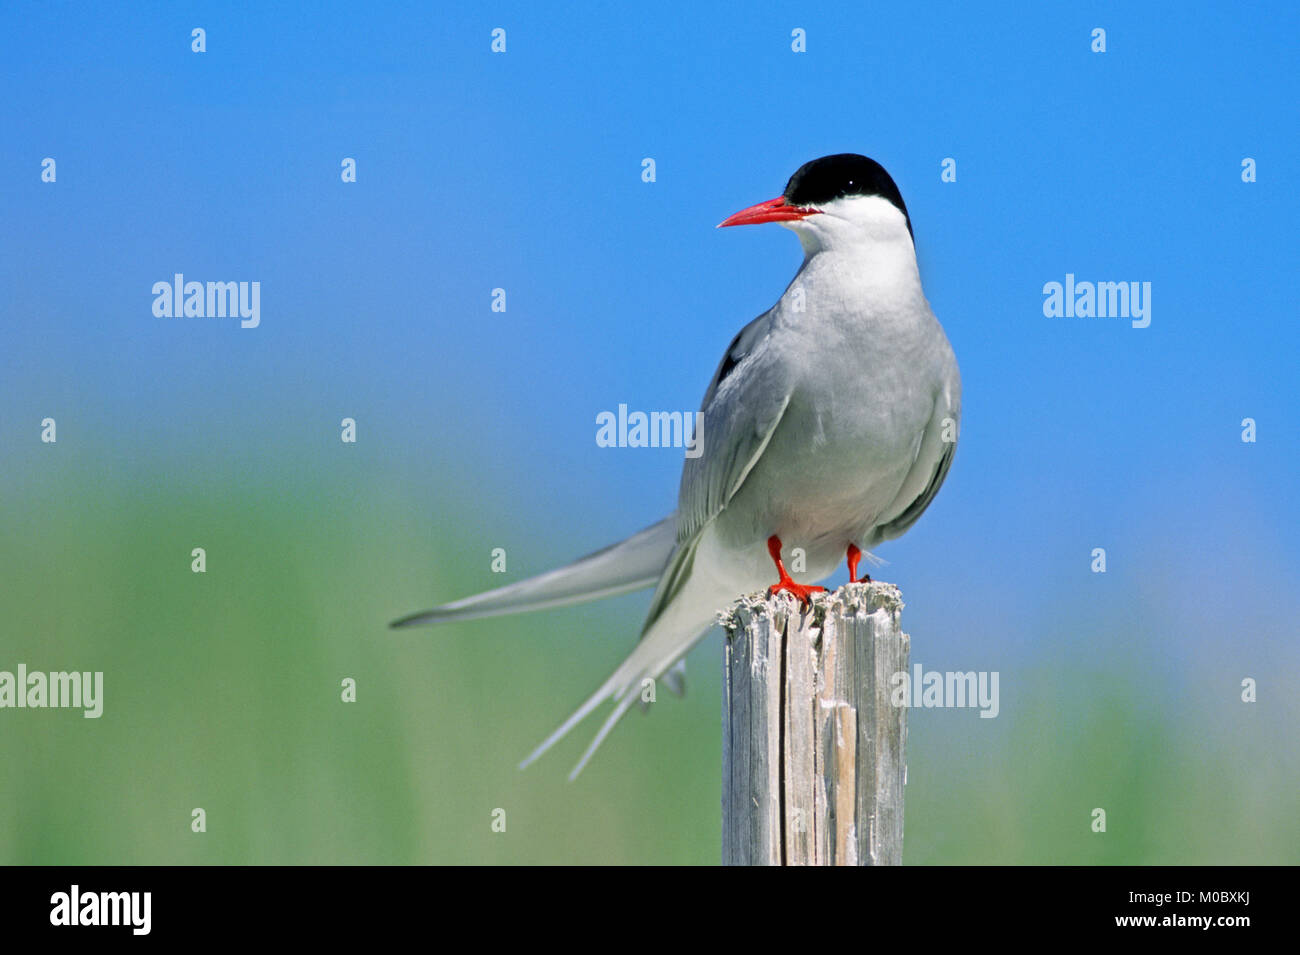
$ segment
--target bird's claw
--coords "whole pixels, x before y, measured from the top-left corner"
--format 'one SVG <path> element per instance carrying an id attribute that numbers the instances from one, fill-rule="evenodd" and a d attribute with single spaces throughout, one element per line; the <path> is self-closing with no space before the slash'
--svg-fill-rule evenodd
<path id="1" fill-rule="evenodd" d="M 801 585 L 791 579 L 784 579 L 773 585 L 768 590 L 768 596 L 771 597 L 783 592 L 793 594 L 806 608 L 810 603 L 810 595 L 817 592 L 826 592 L 826 588 L 815 585 Z"/>

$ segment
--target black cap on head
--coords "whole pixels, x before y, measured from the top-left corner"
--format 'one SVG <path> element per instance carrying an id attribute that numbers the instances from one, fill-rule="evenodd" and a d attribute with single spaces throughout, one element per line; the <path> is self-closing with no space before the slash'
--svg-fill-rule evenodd
<path id="1" fill-rule="evenodd" d="M 837 154 L 813 160 L 800 167 L 790 179 L 783 194 L 788 204 L 799 206 L 820 205 L 841 197 L 864 196 L 879 196 L 894 205 L 904 216 L 911 235 L 910 218 L 900 192 L 892 178 L 880 164 L 869 158 L 858 154 Z"/>

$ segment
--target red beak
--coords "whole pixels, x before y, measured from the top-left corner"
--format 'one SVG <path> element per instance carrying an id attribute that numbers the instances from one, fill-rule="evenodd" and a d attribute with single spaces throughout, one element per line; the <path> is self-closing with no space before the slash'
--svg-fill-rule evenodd
<path id="1" fill-rule="evenodd" d="M 819 213 L 817 209 L 788 205 L 784 197 L 779 197 L 756 204 L 738 212 L 719 223 L 718 228 L 732 226 L 797 220 Z"/>

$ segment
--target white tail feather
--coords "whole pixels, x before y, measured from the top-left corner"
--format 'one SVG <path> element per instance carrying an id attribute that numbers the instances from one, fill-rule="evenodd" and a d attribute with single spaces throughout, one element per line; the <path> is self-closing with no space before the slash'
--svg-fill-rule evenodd
<path id="1" fill-rule="evenodd" d="M 463 620 L 563 606 L 598 599 L 652 586 L 657 582 L 673 551 L 676 541 L 676 515 L 670 516 L 625 540 L 565 566 L 506 586 L 462 599 L 394 621 L 390 626 L 397 628 L 456 620 Z"/>
<path id="2" fill-rule="evenodd" d="M 575 780 L 585 767 L 600 745 L 638 696 L 634 691 L 626 694 L 618 704 L 597 733 L 568 777 L 570 781 Z"/>
<path id="3" fill-rule="evenodd" d="M 552 747 L 606 699 L 612 697 L 617 704 L 570 775 L 570 779 L 576 778 L 608 734 L 638 698 L 640 682 L 646 678 L 657 679 L 685 655 L 714 622 L 716 611 L 728 601 L 729 597 L 710 591 L 706 585 L 692 577 L 649 626 L 632 652 L 605 682 L 519 765 L 521 769 L 531 764 Z"/>

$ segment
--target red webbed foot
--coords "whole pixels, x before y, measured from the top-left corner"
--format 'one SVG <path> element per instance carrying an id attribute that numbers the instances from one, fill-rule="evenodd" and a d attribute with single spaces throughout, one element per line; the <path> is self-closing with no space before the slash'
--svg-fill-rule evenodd
<path id="1" fill-rule="evenodd" d="M 768 588 L 768 597 L 784 592 L 796 596 L 806 607 L 810 602 L 810 595 L 817 592 L 825 592 L 827 588 L 816 585 L 801 585 L 788 577 Z"/>
<path id="2" fill-rule="evenodd" d="M 826 588 L 815 585 L 800 585 L 792 579 L 786 570 L 781 559 L 782 544 L 778 536 L 774 535 L 767 540 L 769 553 L 776 566 L 779 576 L 779 581 L 768 589 L 768 597 L 784 592 L 792 594 L 805 606 L 809 605 L 811 594 L 818 592 L 825 592 Z"/>

